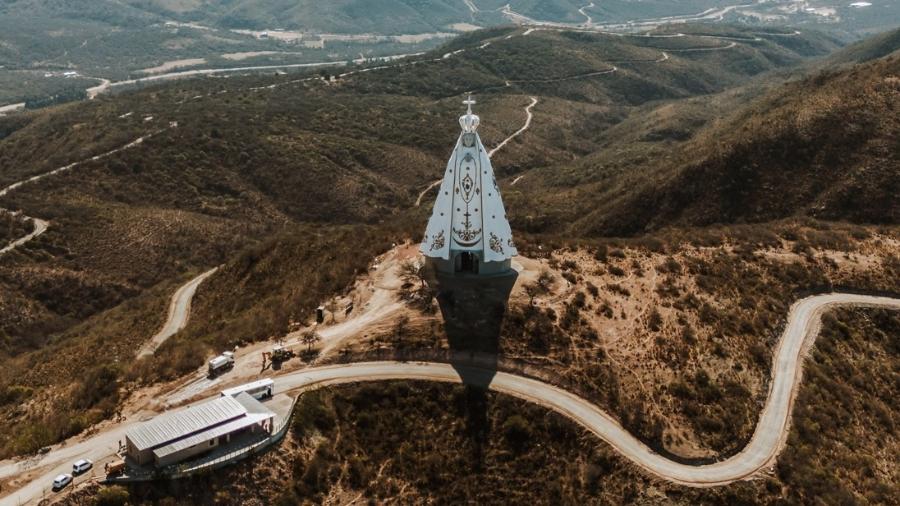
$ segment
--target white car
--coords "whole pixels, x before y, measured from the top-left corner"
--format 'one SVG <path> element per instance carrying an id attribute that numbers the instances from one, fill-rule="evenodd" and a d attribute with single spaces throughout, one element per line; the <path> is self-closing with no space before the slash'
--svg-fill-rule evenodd
<path id="1" fill-rule="evenodd" d="M 73 464 L 73 474 L 78 475 L 83 473 L 91 469 L 93 465 L 92 461 L 85 459 L 81 459 Z"/>
<path id="2" fill-rule="evenodd" d="M 72 482 L 73 478 L 71 474 L 61 474 L 54 479 L 53 484 L 53 490 L 56 491 L 60 490 L 65 487 Z"/>

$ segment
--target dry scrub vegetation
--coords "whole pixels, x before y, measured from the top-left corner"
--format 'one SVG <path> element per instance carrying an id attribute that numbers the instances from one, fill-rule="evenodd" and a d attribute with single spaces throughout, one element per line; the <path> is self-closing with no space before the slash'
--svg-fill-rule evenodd
<path id="1" fill-rule="evenodd" d="M 675 458 L 698 462 L 739 451 L 749 438 L 767 392 L 771 358 L 791 305 L 802 296 L 843 288 L 891 292 L 900 276 L 897 231 L 894 227 L 877 228 L 806 221 L 790 221 L 768 226 L 752 225 L 678 231 L 635 239 L 588 241 L 567 247 L 546 238 L 531 237 L 520 246 L 523 253 L 540 259 L 527 261 L 512 299 L 500 338 L 501 367 L 534 375 L 588 397 L 619 418 L 623 425 L 656 450 Z M 390 331 L 358 343 L 351 349 L 361 358 L 401 356 L 439 357 L 448 346 L 440 316 L 427 312 Z"/>
<path id="2" fill-rule="evenodd" d="M 896 427 L 900 417 L 895 378 L 900 347 L 900 316 L 890 310 L 838 310 L 825 316 L 823 330 L 806 368 L 787 445 L 772 475 L 723 487 L 696 489 L 673 485 L 648 477 L 597 439 L 560 415 L 513 398 L 452 385 L 398 382 L 344 386 L 303 394 L 292 421 L 293 429 L 283 444 L 266 454 L 223 471 L 188 480 L 155 485 L 90 490 L 62 505 L 75 506 L 103 497 L 120 499 L 102 504 L 217 504 L 274 505 L 364 502 L 374 503 L 485 504 L 675 504 L 679 505 L 876 504 L 896 504 L 900 480 L 894 459 L 899 450 Z"/>
<path id="3" fill-rule="evenodd" d="M 691 232 L 685 235 L 604 243 L 555 252 L 546 261 L 547 268 L 557 279 L 556 289 L 535 304 L 513 303 L 501 340 L 503 353 L 548 371 L 563 384 L 595 400 L 620 418 L 624 425 L 658 451 L 682 458 L 699 459 L 734 453 L 749 439 L 767 390 L 771 358 L 791 303 L 802 296 L 844 286 L 877 291 L 893 291 L 900 276 L 897 230 L 811 223 L 789 224 L 764 229 L 752 226 Z"/>

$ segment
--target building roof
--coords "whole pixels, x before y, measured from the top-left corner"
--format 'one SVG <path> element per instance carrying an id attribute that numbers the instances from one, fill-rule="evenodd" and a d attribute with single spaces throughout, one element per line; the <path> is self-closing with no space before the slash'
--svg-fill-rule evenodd
<path id="1" fill-rule="evenodd" d="M 220 425 L 245 415 L 247 411 L 245 406 L 232 397 L 221 397 L 214 400 L 197 405 L 178 411 L 165 413 L 128 431 L 125 437 L 140 451 L 164 445 L 177 439 L 186 437 L 215 426 Z"/>
<path id="2" fill-rule="evenodd" d="M 238 431 L 259 423 L 269 418 L 274 417 L 274 413 L 270 412 L 268 414 L 256 413 L 251 413 L 231 421 L 222 425 L 216 426 L 198 433 L 186 438 L 180 439 L 153 451 L 154 456 L 159 459 L 191 447 L 200 444 L 213 440 L 221 436 Z"/>
<path id="3" fill-rule="evenodd" d="M 484 262 L 500 262 L 508 260 L 517 255 L 505 210 L 489 156 L 477 132 L 481 119 L 472 113 L 471 105 L 475 102 L 470 99 L 465 102 L 468 106 L 468 113 L 459 118 L 462 131 L 443 175 L 443 180 L 420 249 L 425 256 L 449 260 L 453 251 L 475 252 Z"/>

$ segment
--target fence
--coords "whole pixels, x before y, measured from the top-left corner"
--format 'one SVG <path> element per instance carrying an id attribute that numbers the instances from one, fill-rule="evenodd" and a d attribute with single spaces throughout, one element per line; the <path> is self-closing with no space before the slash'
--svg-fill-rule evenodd
<path id="1" fill-rule="evenodd" d="M 131 468 L 126 475 L 108 478 L 106 482 L 129 482 L 150 481 L 158 479 L 176 479 L 188 477 L 199 473 L 211 471 L 260 453 L 277 443 L 286 435 L 298 397 L 295 396 L 285 417 L 277 422 L 271 434 L 247 438 L 241 447 L 222 453 L 215 453 L 186 463 L 178 464 L 159 469 L 145 469 Z"/>

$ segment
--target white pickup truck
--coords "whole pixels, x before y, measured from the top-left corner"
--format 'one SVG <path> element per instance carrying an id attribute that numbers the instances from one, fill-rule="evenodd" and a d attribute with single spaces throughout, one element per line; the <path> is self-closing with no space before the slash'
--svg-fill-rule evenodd
<path id="1" fill-rule="evenodd" d="M 208 363 L 208 376 L 213 377 L 223 373 L 228 370 L 232 369 L 234 365 L 234 354 L 231 352 L 225 352 L 220 355 L 212 359 Z"/>

